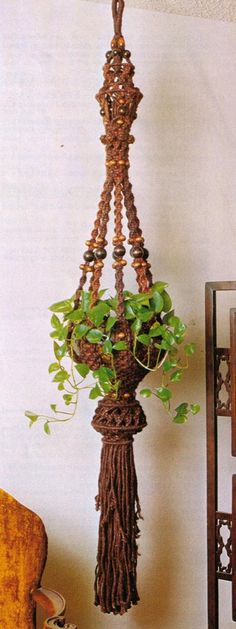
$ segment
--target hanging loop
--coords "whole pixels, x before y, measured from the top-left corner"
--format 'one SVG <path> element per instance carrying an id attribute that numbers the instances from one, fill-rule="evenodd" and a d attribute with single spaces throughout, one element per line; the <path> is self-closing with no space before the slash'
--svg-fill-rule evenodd
<path id="1" fill-rule="evenodd" d="M 114 31 L 116 36 L 120 36 L 122 33 L 122 19 L 124 8 L 125 3 L 124 0 L 112 0 L 112 11 L 114 23 Z"/>

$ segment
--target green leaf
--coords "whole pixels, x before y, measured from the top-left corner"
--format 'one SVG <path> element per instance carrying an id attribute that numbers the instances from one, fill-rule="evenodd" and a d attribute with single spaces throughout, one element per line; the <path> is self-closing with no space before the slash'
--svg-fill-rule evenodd
<path id="1" fill-rule="evenodd" d="M 149 321 L 153 316 L 153 312 L 143 306 L 140 308 L 139 308 L 137 313 L 138 315 L 138 317 L 143 323 Z"/>
<path id="2" fill-rule="evenodd" d="M 75 326 L 74 333 L 76 337 L 76 339 L 80 340 L 80 339 L 84 337 L 90 329 L 90 326 L 86 324 L 82 323 L 81 323 Z"/>
<path id="3" fill-rule="evenodd" d="M 29 410 L 25 411 L 25 413 L 24 413 L 27 418 L 31 420 L 32 423 L 36 422 L 38 419 L 39 415 L 37 415 L 31 411 L 27 411 Z"/>
<path id="4" fill-rule="evenodd" d="M 105 316 L 110 312 L 110 308 L 105 302 L 101 302 L 99 303 L 89 310 L 88 315 L 89 318 L 96 327 L 99 327 L 103 321 Z"/>
<path id="5" fill-rule="evenodd" d="M 160 313 L 163 309 L 164 303 L 163 298 L 158 291 L 154 291 L 152 297 L 151 301 L 151 305 L 155 312 L 156 313 Z"/>
<path id="6" fill-rule="evenodd" d="M 150 344 L 150 338 L 148 334 L 142 334 L 138 336 L 137 335 L 137 340 L 141 343 L 147 346 Z"/>
<path id="7" fill-rule="evenodd" d="M 91 293 L 83 290 L 81 293 L 81 305 L 84 313 L 87 313 L 89 309 L 91 300 Z"/>
<path id="8" fill-rule="evenodd" d="M 178 413 L 177 414 L 183 415 L 187 415 L 187 414 L 189 411 L 189 407 L 188 403 L 184 403 L 186 402 L 182 403 L 174 410 Z"/>
<path id="9" fill-rule="evenodd" d="M 102 349 L 104 354 L 111 354 L 112 352 L 112 347 L 113 349 L 112 343 L 108 338 L 103 344 Z"/>
<path id="10" fill-rule="evenodd" d="M 159 399 L 164 402 L 166 402 L 170 400 L 172 396 L 172 394 L 170 390 L 168 388 L 164 387 L 161 386 L 161 387 L 156 388 L 156 394 Z"/>
<path id="11" fill-rule="evenodd" d="M 95 386 L 95 387 L 92 388 L 90 392 L 89 397 L 91 399 L 95 399 L 100 396 L 101 396 L 102 393 L 100 388 L 97 383 Z"/>
<path id="12" fill-rule="evenodd" d="M 61 370 L 57 372 L 53 379 L 53 382 L 57 382 L 59 383 L 64 382 L 64 381 L 69 379 L 69 373 L 65 370 Z"/>
<path id="13" fill-rule="evenodd" d="M 63 327 L 62 327 L 59 332 L 58 339 L 62 341 L 66 340 L 67 339 L 69 330 L 68 325 L 67 325 Z"/>
<path id="14" fill-rule="evenodd" d="M 106 326 L 106 331 L 109 332 L 117 321 L 119 319 L 115 316 L 110 316 L 107 321 Z"/>
<path id="15" fill-rule="evenodd" d="M 174 423 L 179 424 L 183 424 L 187 422 L 188 418 L 186 415 L 182 414 L 176 414 L 178 415 L 174 416 L 173 421 Z"/>
<path id="16" fill-rule="evenodd" d="M 109 289 L 105 288 L 107 289 L 103 289 L 99 290 L 98 295 L 99 299 L 103 299 L 102 298 L 107 291 Z"/>
<path id="17" fill-rule="evenodd" d="M 83 318 L 84 317 L 83 310 L 81 307 L 77 309 L 72 311 L 66 315 L 65 319 L 67 320 L 80 322 Z"/>
<path id="18" fill-rule="evenodd" d="M 51 373 L 55 371 L 58 371 L 60 368 L 60 366 L 58 362 L 54 362 L 50 364 L 48 368 L 48 372 Z"/>
<path id="19" fill-rule="evenodd" d="M 122 350 L 126 350 L 127 348 L 127 343 L 124 341 L 120 341 L 116 342 L 113 346 L 113 349 L 118 351 Z"/>
<path id="20" fill-rule="evenodd" d="M 60 320 L 57 316 L 56 314 L 53 314 L 50 321 L 52 326 L 52 327 L 56 329 L 61 328 L 62 324 Z"/>
<path id="21" fill-rule="evenodd" d="M 51 433 L 50 429 L 49 424 L 50 423 L 46 422 L 44 424 L 44 430 L 47 435 L 50 435 Z"/>
<path id="22" fill-rule="evenodd" d="M 90 370 L 90 369 L 86 363 L 79 363 L 75 365 L 75 368 L 82 378 L 85 378 L 88 374 Z"/>
<path id="23" fill-rule="evenodd" d="M 167 313 L 170 311 L 171 311 L 172 305 L 172 301 L 170 295 L 164 290 L 162 294 L 163 302 L 163 311 Z"/>
<path id="24" fill-rule="evenodd" d="M 169 324 L 170 320 L 175 314 L 175 310 L 171 310 L 171 311 L 166 313 L 163 318 L 163 320 L 162 318 L 164 324 Z"/>
<path id="25" fill-rule="evenodd" d="M 155 282 L 152 288 L 153 293 L 154 292 L 158 291 L 156 292 L 162 293 L 164 289 L 168 287 L 168 284 L 166 282 L 158 281 L 156 282 Z"/>
<path id="26" fill-rule="evenodd" d="M 65 314 L 72 310 L 73 304 L 73 300 L 67 300 L 69 299 L 55 303 L 49 307 L 49 310 L 53 312 L 65 313 Z"/>
<path id="27" fill-rule="evenodd" d="M 103 390 L 106 394 L 110 392 L 112 388 L 112 384 L 109 382 L 104 382 L 102 383 L 100 382 L 101 385 Z"/>
<path id="28" fill-rule="evenodd" d="M 171 379 L 172 382 L 177 382 L 181 381 L 181 380 L 183 376 L 183 370 L 178 370 L 176 371 L 172 374 L 170 379 Z"/>
<path id="29" fill-rule="evenodd" d="M 66 405 L 69 405 L 71 403 L 72 399 L 73 396 L 70 394 L 64 394 L 63 397 L 64 400 Z"/>
<path id="30" fill-rule="evenodd" d="M 58 389 L 59 391 L 63 391 L 64 390 L 64 386 L 63 382 L 60 382 L 58 385 Z"/>
<path id="31" fill-rule="evenodd" d="M 165 373 L 169 372 L 169 371 L 177 366 L 177 361 L 175 360 L 166 360 L 163 365 L 163 370 Z"/>
<path id="32" fill-rule="evenodd" d="M 132 307 L 128 301 L 126 302 L 125 300 L 125 317 L 127 320 L 131 320 L 135 318 L 135 313 Z"/>
<path id="33" fill-rule="evenodd" d="M 150 329 L 149 332 L 149 336 L 152 337 L 156 337 L 160 336 L 160 323 L 157 322 L 156 321 Z"/>
<path id="34" fill-rule="evenodd" d="M 137 335 L 140 331 L 142 326 L 142 321 L 138 318 L 132 323 L 131 328 L 132 332 Z"/>
<path id="35" fill-rule="evenodd" d="M 141 394 L 144 398 L 148 398 L 151 397 L 152 393 L 152 392 L 149 388 L 145 388 L 140 391 L 140 396 Z"/>
<path id="36" fill-rule="evenodd" d="M 67 347 L 66 343 L 60 346 L 59 344 L 54 341 L 53 348 L 54 346 L 54 352 L 55 356 L 60 362 L 61 358 L 63 358 L 67 351 Z"/>
<path id="37" fill-rule="evenodd" d="M 101 340 L 103 336 L 103 334 L 100 330 L 96 329 L 92 329 L 87 333 L 86 338 L 90 343 L 99 343 Z"/>
<path id="38" fill-rule="evenodd" d="M 187 356 L 191 356 L 195 353 L 196 349 L 196 344 L 194 343 L 189 343 L 185 345 L 184 350 Z"/>
<path id="39" fill-rule="evenodd" d="M 57 408 L 56 404 L 50 404 L 50 407 L 52 411 L 56 413 L 58 411 L 56 410 Z"/>
<path id="40" fill-rule="evenodd" d="M 100 383 L 102 383 L 110 381 L 110 379 L 114 378 L 114 371 L 108 367 L 102 366 L 99 369 L 94 371 L 93 375 L 94 377 L 99 379 Z"/>
<path id="41" fill-rule="evenodd" d="M 51 332 L 50 333 L 50 337 L 53 338 L 59 339 L 59 330 L 55 330 Z"/>
<path id="42" fill-rule="evenodd" d="M 200 411 L 200 406 L 197 402 L 197 404 L 192 404 L 190 405 L 190 409 L 192 414 L 195 415 Z"/>

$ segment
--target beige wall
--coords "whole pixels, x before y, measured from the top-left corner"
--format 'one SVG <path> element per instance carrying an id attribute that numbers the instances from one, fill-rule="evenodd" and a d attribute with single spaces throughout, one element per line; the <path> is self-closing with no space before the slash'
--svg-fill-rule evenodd
<path id="1" fill-rule="evenodd" d="M 137 436 L 135 446 L 140 496 L 144 517 L 140 542 L 139 575 L 140 604 L 123 618 L 104 617 L 93 605 L 93 575 L 96 551 L 98 516 L 94 510 L 100 448 L 99 437 L 90 426 L 94 406 L 83 397 L 79 415 L 72 425 L 54 429 L 52 438 L 47 437 L 37 425 L 29 432 L 23 412 L 26 407 L 45 412 L 57 397 L 47 375 L 47 366 L 52 358 L 47 307 L 50 303 L 72 294 L 77 283 L 82 251 L 91 227 L 104 174 L 104 152 L 99 142 L 102 126 L 94 96 L 101 84 L 101 66 L 112 34 L 109 6 L 75 0 L 24 2 L 1 0 L 1 269 L 1 445 L 0 462 L 1 486 L 42 515 L 49 535 L 49 554 L 44 583 L 63 591 L 68 601 L 68 617 L 82 629 L 196 629 L 206 628 L 205 429 L 204 381 L 204 282 L 212 280 L 235 280 L 236 110 L 236 42 L 235 25 L 127 8 L 124 31 L 136 65 L 136 82 L 145 94 L 134 129 L 136 144 L 131 149 L 131 174 L 142 224 L 149 244 L 155 277 L 168 281 L 179 311 L 190 327 L 191 335 L 198 343 L 198 354 L 178 396 L 202 403 L 202 413 L 183 427 L 172 425 L 154 402 L 144 401 L 149 424 L 142 436 Z M 221 431 L 224 474 L 221 484 L 221 509 L 230 510 L 230 474 L 235 467 L 230 461 L 228 440 L 229 426 L 226 419 Z M 221 628 L 230 629 L 230 585 L 226 583 L 222 589 Z M 111 285 L 110 272 L 106 271 L 103 285 Z M 135 286 L 130 272 L 130 287 Z"/>
<path id="2" fill-rule="evenodd" d="M 184 15 L 200 17 L 210 19 L 214 19 L 228 21 L 236 21 L 236 8 L 234 0 L 126 0 L 126 7 L 135 7 L 147 10 L 154 10 L 179 15 Z M 106 3 L 111 4 L 110 0 L 92 0 L 93 2 L 97 2 L 104 5 Z"/>

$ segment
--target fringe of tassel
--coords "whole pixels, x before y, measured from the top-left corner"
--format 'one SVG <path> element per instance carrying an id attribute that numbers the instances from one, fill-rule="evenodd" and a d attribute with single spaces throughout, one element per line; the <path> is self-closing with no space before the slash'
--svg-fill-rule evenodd
<path id="1" fill-rule="evenodd" d="M 139 535 L 138 520 L 142 517 L 137 490 L 137 479 L 134 460 L 133 447 L 133 439 L 131 435 L 125 435 L 121 437 L 104 437 L 101 455 L 101 464 L 99 480 L 99 492 L 96 498 L 96 509 L 101 511 L 99 526 L 99 534 L 96 571 L 95 576 L 95 605 L 100 605 L 102 612 L 123 615 L 131 606 L 137 604 L 139 597 L 136 582 L 136 572 L 138 552 L 137 539 Z"/>

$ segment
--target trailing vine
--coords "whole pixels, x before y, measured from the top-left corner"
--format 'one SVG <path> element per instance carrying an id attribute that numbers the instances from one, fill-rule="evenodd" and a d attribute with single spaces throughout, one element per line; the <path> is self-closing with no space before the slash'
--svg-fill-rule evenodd
<path id="1" fill-rule="evenodd" d="M 76 416 L 81 390 L 88 390 L 90 399 L 107 396 L 117 397 L 121 383 L 116 373 L 115 358 L 117 352 L 131 351 L 135 359 L 145 371 L 158 373 L 158 387 L 141 389 L 140 394 L 144 397 L 154 396 L 159 399 L 173 422 L 181 424 L 186 422 L 190 414 L 195 415 L 200 409 L 199 405 L 184 402 L 172 409 L 172 385 L 181 382 L 185 371 L 188 367 L 189 358 L 195 353 L 195 343 L 184 343 L 186 334 L 186 326 L 173 310 L 170 296 L 166 290 L 168 285 L 164 282 L 159 281 L 154 283 L 148 292 L 135 294 L 129 291 L 124 291 L 124 317 L 129 323 L 132 333 L 132 347 L 128 346 L 125 337 L 114 342 L 114 331 L 118 322 L 117 311 L 118 302 L 117 297 L 105 297 L 107 290 L 100 290 L 96 305 L 92 306 L 92 293 L 81 289 L 77 295 L 54 304 L 48 309 L 52 312 L 51 321 L 52 330 L 49 334 L 53 340 L 54 360 L 48 367 L 49 374 L 53 374 L 53 381 L 62 395 L 64 406 L 63 411 L 55 404 L 50 404 L 51 413 L 45 415 L 26 410 L 25 414 L 31 426 L 39 420 L 43 421 L 45 434 L 50 434 L 50 423 L 66 423 Z M 92 371 L 86 362 L 80 362 L 76 353 L 78 343 L 82 338 L 92 345 L 96 345 L 97 350 L 102 357 L 103 363 L 98 369 Z M 141 346 L 146 348 L 146 361 L 141 360 L 139 351 Z M 152 364 L 150 358 L 153 347 L 157 350 L 155 364 Z"/>

